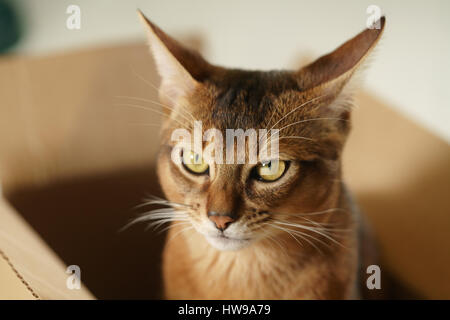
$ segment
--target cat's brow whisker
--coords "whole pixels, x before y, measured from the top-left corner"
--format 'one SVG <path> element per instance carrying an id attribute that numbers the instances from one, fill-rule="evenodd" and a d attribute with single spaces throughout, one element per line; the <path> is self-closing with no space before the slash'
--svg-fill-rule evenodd
<path id="1" fill-rule="evenodd" d="M 328 120 L 345 121 L 350 121 L 345 119 L 332 117 L 324 117 L 320 118 L 316 118 L 306 119 L 294 122 L 283 127 L 279 129 L 279 133 L 280 132 L 285 129 L 294 125 L 300 124 L 305 122 L 314 121 Z"/>
<path id="2" fill-rule="evenodd" d="M 274 116 L 278 110 L 275 106 L 274 109 L 274 111 L 273 111 L 271 116 L 268 122 L 267 123 L 269 126 L 270 124 L 271 123 Z"/>
<path id="3" fill-rule="evenodd" d="M 148 80 L 143 77 L 143 76 L 136 72 L 134 68 L 130 66 L 134 75 L 146 84 L 151 87 L 157 92 L 159 93 L 160 92 L 159 88 L 152 83 Z M 164 93 L 163 93 L 166 98 L 167 98 L 174 103 L 176 102 L 173 98 L 168 95 Z"/>
<path id="4" fill-rule="evenodd" d="M 139 74 L 131 67 L 132 70 L 135 76 L 151 87 L 157 91 L 155 92 L 161 93 L 173 103 L 174 103 L 174 106 L 177 102 L 174 99 L 167 94 L 162 91 L 160 91 L 158 87 L 157 87 L 148 80 Z M 186 112 L 189 113 L 183 106 L 179 106 Z"/>
<path id="5" fill-rule="evenodd" d="M 283 136 L 279 138 L 278 139 L 278 140 L 287 139 L 300 139 L 304 140 L 315 141 L 315 139 L 307 137 L 299 136 Z"/>
<path id="6" fill-rule="evenodd" d="M 159 110 L 144 106 L 134 104 L 124 103 L 118 103 L 113 105 L 118 106 L 129 107 L 133 108 L 140 109 L 148 111 L 152 111 L 163 116 L 170 118 L 175 121 L 183 127 L 188 130 L 190 129 L 188 126 L 177 119 L 169 117 L 171 116 Z"/>
<path id="7" fill-rule="evenodd" d="M 196 120 L 194 116 L 191 113 L 184 109 L 182 110 L 185 112 L 192 118 L 192 120 L 187 118 L 185 114 L 183 114 L 174 108 L 172 107 L 153 100 L 144 98 L 129 96 L 124 96 L 118 95 L 120 96 L 114 96 L 117 98 L 121 98 L 134 100 L 139 101 L 152 103 L 160 106 L 166 109 L 176 113 L 183 117 L 185 120 L 189 122 L 194 121 Z"/>
<path id="8" fill-rule="evenodd" d="M 160 128 L 161 126 L 161 124 L 159 123 L 145 123 L 135 122 L 131 122 L 133 123 L 129 123 L 129 125 L 142 126 L 155 127 Z"/>
<path id="9" fill-rule="evenodd" d="M 325 96 L 326 95 L 322 95 L 320 96 L 319 96 L 309 100 L 306 102 L 298 106 L 289 112 L 276 122 L 270 129 L 270 130 L 272 129 L 279 123 L 288 116 L 300 108 Z"/>

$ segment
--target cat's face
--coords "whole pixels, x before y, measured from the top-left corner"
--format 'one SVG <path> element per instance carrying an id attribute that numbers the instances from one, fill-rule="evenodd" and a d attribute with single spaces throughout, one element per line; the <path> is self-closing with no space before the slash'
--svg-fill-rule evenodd
<path id="1" fill-rule="evenodd" d="M 210 65 L 197 54 L 182 47 L 146 19 L 149 29 L 150 42 L 163 80 L 160 91 L 161 102 L 169 109 L 163 128 L 158 165 L 159 179 L 169 203 L 174 207 L 173 218 L 194 227 L 211 245 L 220 250 L 237 250 L 263 239 L 272 239 L 281 233 L 290 234 L 314 246 L 314 239 L 322 236 L 324 242 L 335 240 L 328 231 L 348 215 L 339 208 L 341 184 L 340 154 L 350 127 L 349 95 L 345 91 L 353 73 L 379 37 L 380 31 L 367 30 L 334 52 L 297 72 L 280 71 L 264 72 L 232 70 Z M 230 143 L 222 143 L 217 139 L 202 139 L 207 129 L 214 129 L 227 142 L 227 129 L 255 130 L 258 135 L 260 129 L 278 129 L 278 155 L 254 161 L 250 160 L 252 151 L 257 155 L 262 152 L 259 139 L 256 148 L 249 147 L 250 139 L 244 139 L 244 145 L 239 145 L 237 138 Z M 194 148 L 193 140 L 179 144 L 179 140 L 173 139 L 174 130 L 183 129 L 195 137 L 194 122 L 201 123 L 200 136 L 201 142 Z M 243 149 L 245 161 L 224 161 L 231 146 L 234 156 L 239 148 Z M 223 154 L 222 160 L 217 161 L 218 149 Z M 343 58 L 347 52 L 349 57 Z"/>
<path id="2" fill-rule="evenodd" d="M 349 124 L 345 118 L 331 119 L 329 115 L 322 114 L 320 104 L 327 103 L 327 99 L 311 100 L 318 97 L 300 92 L 291 73 L 258 73 L 232 70 L 229 75 L 223 75 L 230 83 L 205 82 L 190 95 L 180 100 L 175 113 L 167 120 L 158 161 L 160 180 L 168 200 L 186 205 L 182 210 L 186 213 L 186 219 L 217 249 L 238 249 L 264 237 L 270 236 L 284 226 L 273 222 L 276 216 L 279 222 L 293 223 L 299 218 L 295 214 L 318 212 L 327 208 L 327 196 L 339 183 L 340 172 L 339 155 Z M 177 141 L 170 140 L 173 130 L 180 127 L 193 128 L 193 119 L 201 121 L 203 133 L 212 128 L 218 129 L 226 138 L 226 129 L 258 129 L 275 127 L 279 129 L 279 143 L 278 170 L 264 174 L 262 162 L 254 163 L 219 163 L 207 155 L 206 148 L 215 148 L 214 141 L 202 143 L 202 158 L 197 165 L 189 161 L 189 157 L 196 155 L 188 142 L 179 153 L 180 160 L 177 164 L 172 158 Z M 249 138 L 245 149 L 246 161 L 252 149 L 248 148 Z M 222 155 L 226 154 L 231 145 L 223 145 Z M 322 221 L 324 216 L 310 216 L 314 220 Z M 232 147 L 239 148 L 236 138 Z M 224 217 L 215 217 L 210 214 L 224 215 Z M 287 115 L 291 111 L 302 105 L 299 109 Z M 192 137 L 194 132 L 190 129 Z"/>

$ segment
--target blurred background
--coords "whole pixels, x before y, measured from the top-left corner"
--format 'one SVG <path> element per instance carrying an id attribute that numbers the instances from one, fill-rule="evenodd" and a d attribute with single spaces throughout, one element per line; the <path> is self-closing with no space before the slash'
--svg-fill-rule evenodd
<path id="1" fill-rule="evenodd" d="M 8 50 L 12 54 L 35 55 L 46 55 L 78 49 L 130 42 L 144 38 L 144 33 L 134 11 L 139 8 L 166 31 L 179 39 L 194 34 L 204 40 L 202 51 L 211 62 L 226 66 L 267 69 L 297 67 L 303 61 L 312 59 L 334 48 L 363 29 L 370 14 L 366 12 L 369 5 L 377 5 L 387 17 L 387 29 L 372 65 L 368 71 L 366 85 L 372 91 L 406 115 L 446 140 L 450 142 L 450 91 L 448 87 L 448 76 L 450 69 L 450 2 L 446 0 L 412 1 L 364 0 L 322 1 L 300 0 L 264 1 L 250 0 L 246 1 L 168 0 L 120 0 L 116 1 L 100 0 L 19 0 L 9 1 L 1 0 L 2 24 L 8 24 L 0 29 L 8 44 L 17 38 L 15 45 Z M 66 21 L 69 15 L 65 11 L 69 5 L 79 5 L 81 12 L 81 29 L 75 30 L 66 29 Z M 13 15 L 6 14 L 7 3 L 14 11 Z"/>

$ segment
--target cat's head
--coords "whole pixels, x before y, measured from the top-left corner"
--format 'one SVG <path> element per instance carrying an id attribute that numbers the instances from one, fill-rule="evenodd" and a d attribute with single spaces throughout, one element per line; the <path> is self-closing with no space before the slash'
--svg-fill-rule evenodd
<path id="1" fill-rule="evenodd" d="M 186 48 L 165 33 L 142 15 L 147 28 L 150 45 L 161 79 L 160 98 L 167 115 L 163 128 L 158 166 L 159 179 L 166 196 L 175 210 L 168 219 L 184 221 L 193 226 L 211 245 L 221 250 L 233 250 L 242 248 L 261 239 L 269 239 L 281 233 L 290 233 L 314 245 L 313 238 L 323 238 L 322 242 L 328 242 L 329 229 L 348 219 L 348 214 L 340 208 L 342 194 L 340 157 L 350 126 L 351 88 L 354 84 L 355 75 L 380 38 L 385 20 L 381 17 L 381 29 L 366 29 L 334 51 L 297 71 L 248 71 L 218 67 L 207 62 L 196 52 Z M 227 129 L 255 130 L 258 143 L 261 136 L 259 129 L 278 129 L 278 140 L 275 132 L 266 136 L 270 146 L 279 144 L 276 158 L 270 156 L 251 164 L 250 151 L 262 152 L 260 148 L 248 148 L 250 138 L 244 139 L 244 163 L 238 163 L 238 139 L 233 139 L 235 161 L 226 161 L 230 146 L 227 142 Z M 189 143 L 180 145 L 173 134 L 181 129 L 190 133 Z M 220 148 L 218 135 L 208 140 L 204 135 L 208 129 L 214 129 L 215 134 L 222 134 Z M 195 148 L 194 138 L 201 141 Z M 222 150 L 222 160 L 216 160 Z"/>

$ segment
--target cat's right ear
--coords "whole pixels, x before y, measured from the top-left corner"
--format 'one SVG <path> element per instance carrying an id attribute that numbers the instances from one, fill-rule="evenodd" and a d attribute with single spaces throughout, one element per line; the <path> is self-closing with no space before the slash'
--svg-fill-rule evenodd
<path id="1" fill-rule="evenodd" d="M 138 10 L 138 14 L 146 28 L 151 51 L 153 54 L 158 71 L 162 79 L 159 94 L 163 103 L 170 105 L 174 105 L 177 100 L 181 97 L 189 95 L 209 73 L 211 65 L 207 62 L 195 51 L 185 48 L 178 42 L 165 33 L 148 19 L 142 12 Z"/>

